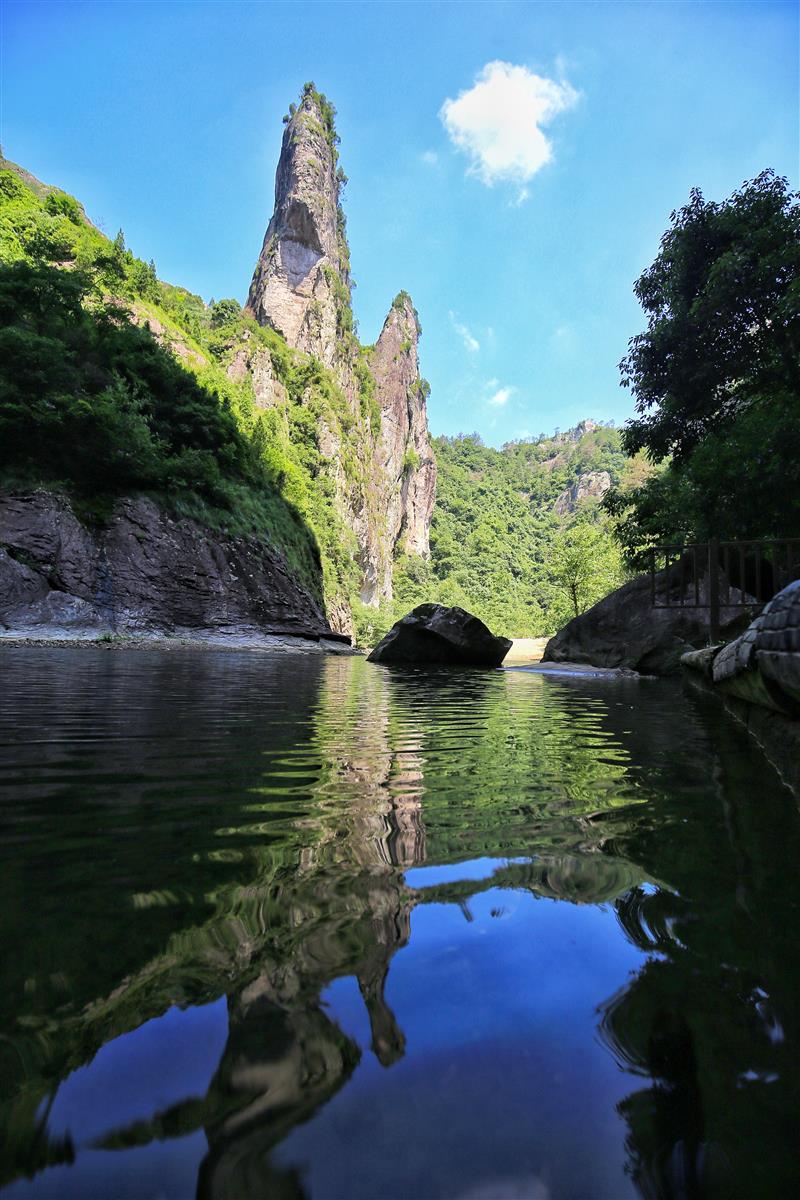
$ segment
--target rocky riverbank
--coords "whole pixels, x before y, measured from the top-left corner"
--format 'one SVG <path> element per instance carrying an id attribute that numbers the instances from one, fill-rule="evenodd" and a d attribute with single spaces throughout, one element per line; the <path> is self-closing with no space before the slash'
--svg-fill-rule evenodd
<path id="1" fill-rule="evenodd" d="M 233 648 L 267 648 L 267 640 L 277 638 L 317 644 L 349 643 L 349 639 L 333 632 L 317 600 L 299 583 L 278 551 L 260 539 L 216 534 L 190 519 L 172 517 L 147 497 L 129 497 L 118 500 L 108 521 L 93 527 L 81 523 L 67 497 L 48 491 L 0 492 L 0 638 L 74 642 L 122 637 L 149 643 L 166 639 Z"/>

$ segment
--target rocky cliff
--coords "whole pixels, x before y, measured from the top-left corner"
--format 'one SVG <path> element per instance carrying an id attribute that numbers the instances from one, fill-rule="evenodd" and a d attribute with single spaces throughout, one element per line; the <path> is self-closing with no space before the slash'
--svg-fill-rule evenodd
<path id="1" fill-rule="evenodd" d="M 333 636 L 318 602 L 296 580 L 279 553 L 256 538 L 215 536 L 192 520 L 174 519 L 147 498 L 123 498 L 117 502 L 107 523 L 87 528 L 77 517 L 68 499 L 45 491 L 0 493 L 0 636 L 91 638 L 104 635 L 177 636 L 245 644 L 262 642 L 266 635 L 289 635 L 317 641 Z"/>
<path id="2" fill-rule="evenodd" d="M 19 305 L 2 316 L 20 339 L 29 337 L 25 304 L 37 305 L 36 280 L 43 253 L 52 276 L 41 376 L 22 379 L 11 365 L 0 372 L 11 391 L 13 438 L 6 429 L 2 483 L 28 483 L 28 518 L 14 517 L 15 538 L 7 541 L 0 605 L 22 631 L 23 609 L 5 602 L 27 595 L 32 611 L 61 610 L 72 596 L 72 627 L 111 631 L 146 620 L 147 604 L 153 603 L 153 629 L 234 623 L 287 626 L 279 608 L 287 597 L 280 570 L 295 572 L 298 631 L 330 626 L 339 633 L 353 633 L 353 613 L 368 622 L 360 607 L 391 601 L 396 558 L 427 557 L 437 470 L 427 431 L 427 384 L 419 376 L 419 324 L 411 299 L 402 292 L 392 306 L 376 347 L 361 346 L 353 320 L 349 260 L 333 107 L 310 83 L 288 115 L 276 177 L 275 202 L 244 310 L 234 298 L 210 303 L 158 278 L 154 263 L 135 258 L 120 233 L 113 243 L 87 222 L 78 202 L 0 158 L 0 190 L 4 227 L 0 265 L 17 274 Z M 116 338 L 105 337 L 98 321 L 64 286 L 78 263 L 117 310 Z M 54 550 L 41 580 L 26 576 L 23 569 L 40 570 L 25 539 L 57 545 L 70 520 L 70 544 L 86 544 L 75 561 Z M 113 542 L 128 515 L 144 550 L 130 559 L 149 581 L 150 599 L 127 574 L 129 559 Z M 90 501 L 94 509 L 115 509 L 111 527 L 81 532 L 64 492 Z M 97 564 L 111 553 L 118 606 L 104 615 Z M 123 373 L 124 383 L 90 410 L 80 402 Z M 167 512 L 196 513 L 205 523 L 208 553 L 200 545 L 203 525 L 178 525 Z M 260 617 L 256 595 L 242 593 L 243 579 L 259 580 L 266 600 Z M 179 589 L 185 588 L 192 621 L 181 620 Z M 156 586 L 151 569 L 157 563 L 174 576 Z M 59 354 L 70 363 L 70 388 L 64 393 Z M 219 537 L 219 528 L 235 529 L 253 544 Z M 128 393 L 138 398 L 135 420 L 128 406 Z M 231 615 L 224 610 L 226 588 L 231 590 Z M 138 491 L 165 503 L 134 499 Z M 320 608 L 311 615 L 301 594 Z"/>
<path id="3" fill-rule="evenodd" d="M 610 473 L 605 470 L 587 472 L 579 475 L 578 479 L 558 496 L 553 507 L 555 512 L 560 516 L 576 512 L 580 505 L 587 499 L 601 499 L 610 489 L 612 485 L 612 479 Z"/>
<path id="4" fill-rule="evenodd" d="M 329 368 L 348 407 L 358 434 L 359 447 L 356 464 L 346 462 L 340 435 L 330 422 L 318 421 L 319 446 L 326 461 L 326 472 L 333 478 L 340 510 L 356 537 L 361 602 L 374 605 L 392 598 L 392 563 L 397 552 L 429 557 L 429 530 L 436 489 L 436 464 L 428 433 L 426 402 L 429 388 L 419 374 L 419 321 L 410 297 L 402 291 L 392 305 L 373 351 L 364 351 L 355 335 L 351 304 L 350 260 L 340 194 L 346 180 L 338 164 L 335 111 L 323 95 L 307 84 L 296 111 L 292 105 L 286 126 L 276 176 L 274 207 L 250 287 L 246 310 L 261 324 L 279 332 L 291 348 L 308 353 Z M 257 361 L 241 355 L 234 370 L 250 370 L 260 404 L 270 407 L 276 395 L 275 379 Z"/>
<path id="5" fill-rule="evenodd" d="M 247 307 L 257 321 L 278 330 L 291 346 L 314 354 L 330 367 L 340 355 L 341 310 L 350 306 L 348 258 L 340 200 L 342 176 L 337 170 L 336 136 L 333 125 L 333 110 L 320 94 L 308 89 L 286 125 L 276 176 L 274 212 L 268 226 L 250 288 Z"/>
<path id="6" fill-rule="evenodd" d="M 426 412 L 426 385 L 419 372 L 418 347 L 420 328 L 418 316 L 407 293 L 400 293 L 394 302 L 375 346 L 371 364 L 381 408 L 380 434 L 376 451 L 379 469 L 384 475 L 388 489 L 387 534 L 394 546 L 400 542 L 405 553 L 430 558 L 429 531 L 436 490 L 436 462 L 429 439 Z"/>

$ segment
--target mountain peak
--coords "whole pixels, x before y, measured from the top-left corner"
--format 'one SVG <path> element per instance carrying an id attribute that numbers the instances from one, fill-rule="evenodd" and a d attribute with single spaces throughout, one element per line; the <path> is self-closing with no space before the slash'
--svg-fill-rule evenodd
<path id="1" fill-rule="evenodd" d="M 329 366 L 336 358 L 337 333 L 348 324 L 343 315 L 350 312 L 349 253 L 339 195 L 345 177 L 338 167 L 338 136 L 335 130 L 335 107 L 311 83 L 305 85 L 298 106 L 290 106 L 276 174 L 274 212 L 269 222 L 249 292 L 247 308 L 259 323 L 277 329 L 291 346 L 315 354 Z"/>

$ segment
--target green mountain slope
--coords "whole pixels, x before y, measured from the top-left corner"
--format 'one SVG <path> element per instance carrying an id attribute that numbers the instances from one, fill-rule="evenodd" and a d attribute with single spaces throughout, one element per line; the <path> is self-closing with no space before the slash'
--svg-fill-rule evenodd
<path id="1" fill-rule="evenodd" d="M 70 492 L 88 516 L 101 520 L 111 498 L 125 491 L 146 491 L 174 510 L 228 532 L 254 532 L 282 550 L 290 566 L 331 611 L 342 604 L 353 610 L 357 640 L 369 644 L 413 605 L 427 599 L 461 605 L 480 615 L 493 629 L 516 637 L 549 633 L 623 579 L 621 563 L 596 495 L 579 498 L 580 482 L 630 485 L 643 477 L 643 462 L 624 458 L 617 430 L 588 422 L 567 433 L 492 450 L 475 435 L 435 439 L 440 481 L 431 532 L 431 560 L 401 555 L 395 564 L 395 601 L 379 610 L 358 603 L 357 540 L 337 507 L 332 467 L 320 442 L 322 429 L 341 448 L 335 464 L 351 487 L 369 492 L 363 476 L 377 420 L 367 350 L 357 364 L 362 411 L 357 422 L 331 372 L 312 356 L 289 348 L 280 335 L 245 316 L 235 299 L 206 305 L 200 297 L 158 279 L 155 265 L 137 258 L 126 246 L 121 230 L 113 242 L 91 224 L 76 199 L 42 183 L 8 160 L 0 160 L 0 483 L 54 485 Z M 277 386 L 269 407 L 257 406 L 251 371 L 235 369 L 238 359 L 252 362 L 255 348 L 269 364 Z"/>
<path id="2" fill-rule="evenodd" d="M 612 485 L 628 486 L 646 470 L 642 461 L 626 459 L 617 429 L 586 422 L 574 430 L 548 438 L 511 443 L 498 450 L 483 445 L 478 434 L 436 438 L 434 442 L 439 469 L 438 490 L 431 532 L 431 563 L 402 559 L 395 574 L 395 615 L 426 599 L 467 607 L 493 628 L 511 636 L 540 636 L 555 630 L 575 613 L 569 590 L 569 558 L 578 559 L 578 604 L 581 611 L 624 580 L 623 566 L 606 517 L 596 497 L 574 500 L 570 492 L 581 480 L 606 471 Z M 555 511 L 560 498 L 564 511 Z"/>

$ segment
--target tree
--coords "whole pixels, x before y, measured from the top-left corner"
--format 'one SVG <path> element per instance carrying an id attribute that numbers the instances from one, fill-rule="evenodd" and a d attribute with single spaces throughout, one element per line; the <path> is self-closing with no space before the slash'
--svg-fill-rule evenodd
<path id="1" fill-rule="evenodd" d="M 621 520 L 621 534 L 628 556 L 635 559 L 650 540 L 684 536 L 758 537 L 797 534 L 800 517 L 800 199 L 774 171 L 765 171 L 721 203 L 706 201 L 699 190 L 692 190 L 688 204 L 673 214 L 654 263 L 638 280 L 634 290 L 647 316 L 647 329 L 633 338 L 620 365 L 623 385 L 634 392 L 636 416 L 623 430 L 623 443 L 629 455 L 643 449 L 653 463 L 667 462 L 666 477 L 654 478 L 626 496 L 611 492 L 605 506 Z"/>
<path id="2" fill-rule="evenodd" d="M 124 279 L 126 274 L 125 268 L 126 264 L 127 253 L 123 229 L 120 228 L 111 246 L 110 265 L 112 270 L 120 279 Z"/>
<path id="3" fill-rule="evenodd" d="M 237 320 L 241 315 L 241 305 L 234 299 L 229 298 L 218 301 L 212 301 L 210 307 L 210 320 L 213 328 L 218 328 Z"/>
<path id="4" fill-rule="evenodd" d="M 598 600 L 623 582 L 623 572 L 619 547 L 607 529 L 587 518 L 579 519 L 575 524 L 557 534 L 551 546 L 548 564 L 550 577 L 558 594 L 554 610 L 564 620 L 578 616 Z"/>

